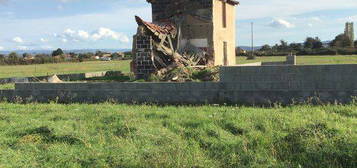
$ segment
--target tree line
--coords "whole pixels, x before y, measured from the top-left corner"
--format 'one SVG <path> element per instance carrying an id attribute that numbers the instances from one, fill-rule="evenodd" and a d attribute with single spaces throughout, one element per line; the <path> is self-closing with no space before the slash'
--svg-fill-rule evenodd
<path id="1" fill-rule="evenodd" d="M 275 44 L 273 47 L 267 44 L 263 46 L 258 50 L 254 51 L 253 55 L 258 56 L 285 56 L 292 53 L 298 55 L 352 55 L 357 54 L 357 41 L 350 40 L 348 36 L 341 34 L 337 36 L 336 35 L 335 39 L 330 42 L 323 43 L 319 37 L 307 37 L 303 43 L 289 43 L 285 40 L 281 40 L 279 44 Z M 242 56 L 249 56 L 253 53 L 250 52 L 252 51 L 246 52 L 238 47 L 236 50 L 237 55 Z"/>
<path id="2" fill-rule="evenodd" d="M 11 52 L 9 55 L 0 54 L 0 65 L 21 65 L 42 64 L 53 63 L 72 62 L 76 62 L 91 61 L 98 60 L 95 58 L 96 56 L 101 57 L 105 55 L 105 54 L 109 54 L 112 59 L 116 59 L 122 56 L 117 53 L 108 53 L 100 51 L 83 53 L 77 53 L 71 52 L 66 54 L 63 50 L 59 48 L 59 49 L 55 50 L 50 54 L 35 54 L 25 53 L 21 54 L 21 55 L 15 52 Z M 130 59 L 131 55 L 131 53 L 129 52 L 125 52 L 125 58 Z"/>

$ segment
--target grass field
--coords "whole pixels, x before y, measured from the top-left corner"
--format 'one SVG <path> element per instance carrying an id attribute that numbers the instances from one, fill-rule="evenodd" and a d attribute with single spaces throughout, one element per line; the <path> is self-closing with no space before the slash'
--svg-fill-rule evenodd
<path id="1" fill-rule="evenodd" d="M 301 167 L 328 168 L 357 168 L 357 105 L 299 106 L 267 108 L 216 106 L 183 107 L 169 106 L 163 107 L 144 105 L 115 105 L 109 104 L 87 105 L 29 104 L 25 105 L 0 103 L 0 167 L 169 167 L 189 168 L 208 167 L 286 167 L 297 168 Z"/>
<path id="2" fill-rule="evenodd" d="M 0 78 L 17 77 L 26 77 L 46 75 L 60 74 L 79 73 L 87 72 L 108 71 L 112 70 L 115 71 L 121 71 L 125 73 L 129 72 L 130 70 L 129 60 L 125 61 L 109 61 L 111 62 L 100 61 L 77 63 L 68 63 L 52 64 L 32 65 L 10 66 L 0 66 Z M 357 64 L 357 55 L 353 56 L 299 56 L 297 61 L 299 65 L 306 65 L 329 64 Z M 255 60 L 246 60 L 246 57 L 237 57 L 237 63 L 242 64 L 256 62 L 277 62 L 286 60 L 286 57 L 259 57 Z M 10 85 L 0 85 L 0 89 L 13 89 L 14 85 L 8 84 Z"/>
<path id="3" fill-rule="evenodd" d="M 28 65 L 6 66 L 0 66 L 0 78 L 19 77 L 25 77 L 38 76 L 58 74 L 62 74 L 79 73 L 88 72 L 107 71 L 111 71 L 109 70 L 128 72 L 130 71 L 129 61 L 89 61 L 91 62 L 73 63 L 68 63 L 48 64 Z"/>
<path id="4" fill-rule="evenodd" d="M 80 73 L 87 72 L 106 71 L 110 70 L 126 72 L 130 71 L 129 60 L 125 61 L 111 61 L 107 62 L 103 61 L 99 61 L 76 63 L 67 63 L 51 64 L 31 65 L 9 66 L 0 66 L 0 78 L 15 77 L 26 77 L 46 75 L 59 74 Z M 298 64 L 303 65 L 328 64 L 357 64 L 357 56 L 302 56 L 297 59 Z M 237 57 L 237 63 L 240 64 L 255 62 L 270 62 L 283 61 L 287 58 L 283 57 L 259 57 L 255 60 L 246 60 L 246 57 Z"/>

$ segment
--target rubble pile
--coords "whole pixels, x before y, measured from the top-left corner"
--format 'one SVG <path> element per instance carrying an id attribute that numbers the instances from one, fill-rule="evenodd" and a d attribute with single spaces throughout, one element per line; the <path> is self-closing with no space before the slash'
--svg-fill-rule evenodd
<path id="1" fill-rule="evenodd" d="M 163 74 L 157 74 L 150 76 L 149 80 L 152 81 L 161 81 L 180 82 L 188 82 L 195 81 L 199 82 L 204 81 L 219 81 L 219 76 L 218 67 L 177 67 Z"/>
<path id="2" fill-rule="evenodd" d="M 240 3 L 235 0 L 145 0 L 152 5 L 152 22 L 145 21 L 136 15 L 135 19 L 138 25 L 137 33 L 133 36 L 133 45 L 132 49 L 133 60 L 131 64 L 131 70 L 135 75 L 137 79 L 148 79 L 152 74 L 161 76 L 165 76 L 169 72 L 178 68 L 203 66 L 207 67 L 216 66 L 225 66 L 234 65 L 236 61 L 235 54 L 235 7 Z"/>
<path id="3" fill-rule="evenodd" d="M 144 75 L 146 74 L 155 73 L 161 75 L 178 67 L 195 66 L 201 63 L 205 62 L 205 52 L 196 47 L 187 45 L 183 50 L 186 52 L 182 53 L 179 52 L 179 38 L 180 34 L 174 25 L 169 24 L 161 25 L 157 25 L 147 22 L 143 21 L 140 17 L 136 16 L 136 21 L 139 25 L 138 28 L 137 33 L 134 38 L 135 45 L 133 46 L 134 50 L 133 51 L 139 53 L 134 53 L 136 56 L 135 61 L 132 65 L 133 71 L 140 75 L 140 74 Z M 145 76 L 140 76 L 141 78 L 145 78 Z"/>

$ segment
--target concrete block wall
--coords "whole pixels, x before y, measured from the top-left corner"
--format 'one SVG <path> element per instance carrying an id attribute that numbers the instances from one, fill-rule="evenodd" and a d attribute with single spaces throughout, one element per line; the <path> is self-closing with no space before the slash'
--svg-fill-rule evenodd
<path id="1" fill-rule="evenodd" d="M 147 103 L 170 104 L 247 104 L 252 105 L 269 104 L 278 102 L 283 104 L 287 104 L 295 102 L 328 102 L 332 103 L 336 102 L 345 103 L 349 102 L 357 96 L 357 65 L 321 65 L 317 66 L 273 66 L 251 67 L 221 67 L 221 82 L 173 83 L 61 83 L 57 84 L 43 83 L 16 83 L 15 90 L 3 91 L 0 90 L 0 99 L 17 101 L 22 100 L 26 102 L 42 102 L 57 101 L 63 103 L 93 103 L 104 102 L 109 100 L 120 103 Z"/>
<path id="2" fill-rule="evenodd" d="M 103 77 L 107 75 L 109 74 L 107 73 L 122 73 L 119 71 L 103 71 L 101 72 L 91 72 L 87 73 L 71 74 L 63 74 L 57 75 L 59 79 L 60 79 L 63 81 L 71 81 L 84 80 L 89 78 L 98 77 Z M 0 78 L 0 84 L 15 83 L 25 83 L 34 82 L 45 81 L 49 77 L 51 76 L 38 76 L 36 77 L 26 77 L 8 78 Z"/>
<path id="3" fill-rule="evenodd" d="M 243 91 L 256 91 L 267 90 L 294 91 L 298 90 L 303 91 L 336 90 L 357 90 L 357 65 L 313 65 L 309 66 L 271 66 L 249 67 L 222 67 L 220 70 L 220 78 L 222 83 L 229 83 L 229 85 L 234 85 L 235 89 Z"/>
<path id="4" fill-rule="evenodd" d="M 41 83 L 20 83 L 16 84 L 15 95 L 22 97 L 27 100 L 31 98 L 32 101 L 41 102 L 57 101 L 65 103 L 78 102 L 87 102 L 91 103 L 100 102 L 104 102 L 110 100 L 120 103 L 148 103 L 171 104 L 201 104 L 219 102 L 219 98 L 220 90 L 222 90 L 222 83 L 215 83 L 205 82 L 203 83 L 61 83 L 57 84 Z"/>
<path id="5" fill-rule="evenodd" d="M 14 99 L 15 95 L 15 90 L 0 90 L 0 101 L 10 100 L 10 101 Z"/>
<path id="6" fill-rule="evenodd" d="M 286 64 L 289 65 L 296 65 L 297 63 L 297 56 L 295 55 L 290 55 L 286 57 Z"/>

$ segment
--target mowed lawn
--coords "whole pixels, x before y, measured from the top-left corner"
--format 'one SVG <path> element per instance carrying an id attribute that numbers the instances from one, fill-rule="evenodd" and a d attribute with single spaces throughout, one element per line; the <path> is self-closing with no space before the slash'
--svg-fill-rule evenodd
<path id="1" fill-rule="evenodd" d="M 130 64 L 129 66 L 130 61 L 88 61 L 90 62 L 73 63 L 69 63 L 47 64 L 27 65 L 5 66 L 0 66 L 0 78 L 19 77 L 27 77 L 38 76 L 58 74 L 82 73 L 86 72 L 109 71 L 115 71 L 130 72 Z"/>
<path id="2" fill-rule="evenodd" d="M 171 168 L 228 167 L 277 167 L 346 168 L 357 168 L 357 105 L 298 106 L 266 108 L 222 106 L 200 106 L 196 107 L 178 106 L 122 105 L 103 104 L 91 105 L 25 104 L 27 105 L 0 103 L 0 167 L 127 167 Z"/>
<path id="3" fill-rule="evenodd" d="M 300 65 L 311 65 L 330 64 L 357 64 L 357 55 L 353 55 L 345 56 L 340 55 L 338 56 L 298 56 L 297 59 L 297 64 Z M 247 60 L 246 57 L 237 57 L 237 63 L 240 64 L 250 63 L 259 62 L 276 62 L 285 61 L 287 57 L 281 56 L 271 56 L 269 57 L 259 57 L 258 56 L 256 60 Z"/>

